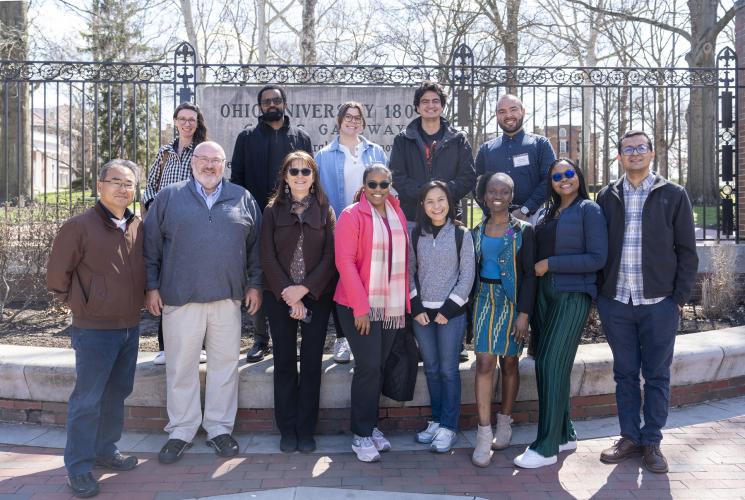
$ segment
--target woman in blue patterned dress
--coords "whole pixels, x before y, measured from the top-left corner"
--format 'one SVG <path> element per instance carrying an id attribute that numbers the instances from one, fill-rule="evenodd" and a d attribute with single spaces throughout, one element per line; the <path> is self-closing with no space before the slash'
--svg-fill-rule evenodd
<path id="1" fill-rule="evenodd" d="M 477 269 L 473 310 L 474 343 L 477 361 L 475 387 L 479 422 L 472 461 L 476 466 L 487 467 L 490 461 L 492 449 L 508 448 L 511 438 L 511 411 L 519 389 L 518 360 L 528 336 L 528 325 L 535 298 L 536 278 L 534 272 L 534 234 L 532 226 L 511 216 L 509 210 L 513 198 L 514 184 L 511 178 L 502 172 L 480 177 L 476 189 L 476 197 L 484 208 L 485 218 L 473 231 Z M 502 385 L 502 399 L 497 419 L 496 433 L 492 433 L 491 414 L 493 376 L 499 359 Z"/>

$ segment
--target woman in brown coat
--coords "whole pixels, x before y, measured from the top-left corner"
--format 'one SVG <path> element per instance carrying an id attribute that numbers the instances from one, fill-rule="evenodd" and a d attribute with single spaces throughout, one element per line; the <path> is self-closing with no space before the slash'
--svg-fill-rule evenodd
<path id="1" fill-rule="evenodd" d="M 263 306 L 268 317 L 274 350 L 274 393 L 275 419 L 281 434 L 280 448 L 284 452 L 300 451 L 308 453 L 315 450 L 314 434 L 319 406 L 322 356 L 336 275 L 333 238 L 335 218 L 319 182 L 317 165 L 311 156 L 302 150 L 287 154 L 280 172 L 276 190 L 270 199 L 263 215 L 261 238 L 261 256 L 265 288 Z M 296 353 L 298 323 L 301 327 L 300 370 L 303 377 L 298 377 Z"/>

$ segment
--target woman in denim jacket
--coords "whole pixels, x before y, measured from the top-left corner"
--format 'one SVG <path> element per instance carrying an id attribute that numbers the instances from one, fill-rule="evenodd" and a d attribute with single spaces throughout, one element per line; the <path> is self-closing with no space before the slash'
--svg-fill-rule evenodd
<path id="1" fill-rule="evenodd" d="M 361 134 L 365 127 L 364 106 L 357 102 L 351 101 L 342 105 L 339 109 L 337 117 L 339 136 L 319 151 L 314 157 L 319 169 L 320 182 L 337 217 L 341 214 L 344 208 L 353 203 L 354 196 L 362 186 L 362 178 L 365 168 L 374 163 L 381 163 L 387 166 L 388 160 L 384 151 L 380 146 L 365 139 Z M 340 326 L 337 314 L 334 309 L 334 320 L 337 338 L 334 345 L 333 356 L 336 363 L 348 363 L 351 359 L 351 351 Z"/>
<path id="2" fill-rule="evenodd" d="M 537 246 L 535 272 L 539 277 L 535 308 L 531 323 L 532 330 L 539 333 L 535 364 L 539 403 L 539 420 L 536 440 L 520 455 L 513 460 L 516 465 L 526 468 L 536 468 L 556 463 L 558 452 L 576 449 L 577 438 L 570 416 L 570 376 L 581 335 L 587 320 L 592 300 L 597 295 L 596 274 L 605 264 L 608 248 L 606 223 L 600 207 L 589 199 L 582 173 L 570 159 L 560 158 L 554 162 L 549 170 L 549 200 L 546 214 L 536 227 L 536 240 Z"/>

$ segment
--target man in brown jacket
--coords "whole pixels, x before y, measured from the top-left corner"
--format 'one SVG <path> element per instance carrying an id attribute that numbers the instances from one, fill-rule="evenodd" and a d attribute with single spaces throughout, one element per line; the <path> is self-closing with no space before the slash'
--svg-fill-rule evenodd
<path id="1" fill-rule="evenodd" d="M 116 446 L 123 428 L 124 400 L 132 392 L 138 351 L 140 311 L 144 301 L 145 279 L 143 256 L 143 231 L 141 222 L 129 209 L 138 180 L 138 168 L 132 161 L 116 159 L 105 164 L 99 174 L 97 186 L 100 198 L 95 206 L 72 218 L 63 225 L 55 239 L 48 263 L 47 285 L 57 298 L 71 307 L 73 317 L 71 337 L 76 359 L 76 384 L 68 402 L 67 437 L 64 459 L 68 474 L 67 483 L 75 496 L 83 498 L 98 495 L 99 487 L 91 472 L 94 466 L 118 471 L 131 470 L 138 464 L 136 456 L 122 456 Z"/>

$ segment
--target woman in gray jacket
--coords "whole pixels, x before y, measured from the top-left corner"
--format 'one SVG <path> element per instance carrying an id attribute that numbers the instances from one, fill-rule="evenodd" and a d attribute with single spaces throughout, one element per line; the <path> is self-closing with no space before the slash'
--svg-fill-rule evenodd
<path id="1" fill-rule="evenodd" d="M 432 417 L 426 429 L 416 434 L 416 441 L 429 445 L 432 451 L 443 453 L 451 451 L 457 436 L 461 397 L 461 384 L 459 370 L 459 356 L 466 326 L 466 304 L 473 283 L 475 271 L 474 251 L 471 234 L 455 217 L 455 206 L 446 184 L 441 181 L 431 181 L 423 186 L 418 198 L 415 227 L 412 232 L 413 259 L 410 268 L 410 291 L 414 333 L 417 339 L 423 361 L 432 409 Z"/>

